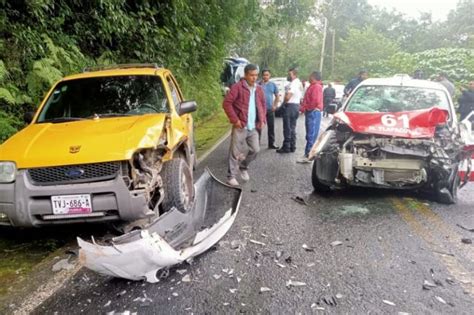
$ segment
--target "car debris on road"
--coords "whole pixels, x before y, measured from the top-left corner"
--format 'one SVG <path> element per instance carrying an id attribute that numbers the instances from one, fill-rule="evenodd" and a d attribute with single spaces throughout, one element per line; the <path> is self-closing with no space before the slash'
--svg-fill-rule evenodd
<path id="1" fill-rule="evenodd" d="M 195 184 L 196 197 L 193 208 L 185 214 L 174 207 L 144 229 L 130 232 L 124 235 L 112 239 L 110 245 L 100 245 L 96 243 L 90 243 L 78 238 L 78 243 L 80 247 L 79 260 L 88 268 L 102 274 L 134 280 L 140 280 L 144 279 L 149 282 L 158 282 L 157 272 L 162 269 L 185 261 L 204 252 L 213 246 L 225 235 L 232 225 L 237 215 L 242 193 L 240 188 L 231 187 L 219 181 L 207 170 Z"/>

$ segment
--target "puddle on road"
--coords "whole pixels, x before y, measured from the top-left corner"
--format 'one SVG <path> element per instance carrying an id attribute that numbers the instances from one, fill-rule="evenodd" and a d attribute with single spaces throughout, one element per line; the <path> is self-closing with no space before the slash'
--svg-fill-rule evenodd
<path id="1" fill-rule="evenodd" d="M 341 207 L 340 208 L 339 212 L 343 215 L 345 216 L 350 215 L 362 214 L 363 215 L 371 213 L 369 212 L 371 211 L 367 208 L 363 206 L 346 205 Z"/>

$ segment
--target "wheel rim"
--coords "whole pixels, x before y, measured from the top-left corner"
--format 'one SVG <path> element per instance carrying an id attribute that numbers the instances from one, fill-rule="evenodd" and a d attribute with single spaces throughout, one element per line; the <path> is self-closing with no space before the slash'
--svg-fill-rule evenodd
<path id="1" fill-rule="evenodd" d="M 189 171 L 185 166 L 181 174 L 181 178 L 182 196 L 183 205 L 187 211 L 190 207 L 192 203 L 193 193 L 193 184 L 191 178 L 189 174 Z"/>

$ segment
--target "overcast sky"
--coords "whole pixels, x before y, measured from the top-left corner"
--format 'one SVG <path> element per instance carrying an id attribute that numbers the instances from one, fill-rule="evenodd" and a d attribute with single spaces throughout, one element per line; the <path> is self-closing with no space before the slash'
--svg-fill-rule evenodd
<path id="1" fill-rule="evenodd" d="M 407 15 L 418 19 L 420 12 L 431 12 L 432 14 L 433 20 L 441 21 L 446 19 L 447 15 L 451 9 L 456 9 L 457 0 L 367 0 L 372 5 L 376 5 L 381 7 L 390 8 L 394 8 L 398 11 Z"/>

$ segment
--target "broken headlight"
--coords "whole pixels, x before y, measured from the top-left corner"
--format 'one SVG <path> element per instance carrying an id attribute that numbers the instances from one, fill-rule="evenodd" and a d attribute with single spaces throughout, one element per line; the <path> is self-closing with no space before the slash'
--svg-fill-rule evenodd
<path id="1" fill-rule="evenodd" d="M 9 183 L 14 181 L 15 180 L 16 172 L 16 166 L 14 162 L 0 162 L 0 183 Z"/>

